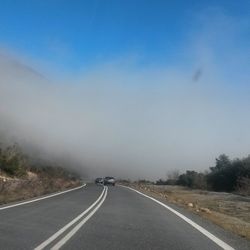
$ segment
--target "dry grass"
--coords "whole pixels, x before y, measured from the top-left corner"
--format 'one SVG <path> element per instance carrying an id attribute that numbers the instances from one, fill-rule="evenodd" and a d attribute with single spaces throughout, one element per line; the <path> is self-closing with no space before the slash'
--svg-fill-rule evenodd
<path id="1" fill-rule="evenodd" d="M 60 191 L 80 185 L 80 182 L 78 181 L 67 180 L 60 178 L 38 177 L 36 174 L 28 173 L 28 178 L 24 179 L 0 178 L 0 204 L 5 204 L 11 202 L 32 198 L 38 196 L 44 195 L 50 193 Z"/>
<path id="2" fill-rule="evenodd" d="M 198 190 L 191 190 L 183 187 L 175 186 L 137 185 L 133 184 L 133 188 L 134 187 L 159 199 L 167 201 L 181 206 L 186 208 L 194 213 L 198 214 L 203 217 L 222 227 L 223 228 L 243 237 L 250 239 L 250 197 L 245 197 L 233 194 L 225 193 L 210 192 L 206 191 Z"/>

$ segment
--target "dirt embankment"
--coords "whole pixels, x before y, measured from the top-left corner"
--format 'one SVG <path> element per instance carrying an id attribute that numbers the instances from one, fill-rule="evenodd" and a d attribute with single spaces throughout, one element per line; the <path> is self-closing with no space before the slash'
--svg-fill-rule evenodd
<path id="1" fill-rule="evenodd" d="M 55 192 L 64 190 L 78 186 L 81 184 L 79 180 L 74 180 L 62 178 L 52 178 L 48 176 L 44 175 L 37 175 L 36 173 L 28 172 L 26 178 L 11 178 L 4 175 L 0 175 L 0 205 L 3 204 L 16 201 L 27 199 Z"/>
<path id="2" fill-rule="evenodd" d="M 162 201 L 167 201 L 186 208 L 190 211 L 203 217 L 209 220 L 225 229 L 250 240 L 250 196 L 246 197 L 238 195 L 228 193 L 224 193 L 212 192 L 201 190 L 191 190 L 183 187 L 177 186 L 164 186 L 133 184 L 128 185 L 154 197 Z"/>

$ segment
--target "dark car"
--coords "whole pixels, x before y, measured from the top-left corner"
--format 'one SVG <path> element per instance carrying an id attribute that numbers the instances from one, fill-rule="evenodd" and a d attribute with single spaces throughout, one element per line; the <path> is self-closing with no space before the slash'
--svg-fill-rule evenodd
<path id="1" fill-rule="evenodd" d="M 111 185 L 115 186 L 115 178 L 113 177 L 105 177 L 104 180 L 104 185 Z"/>
<path id="2" fill-rule="evenodd" d="M 95 180 L 95 184 L 103 184 L 104 181 L 103 178 L 96 178 Z"/>

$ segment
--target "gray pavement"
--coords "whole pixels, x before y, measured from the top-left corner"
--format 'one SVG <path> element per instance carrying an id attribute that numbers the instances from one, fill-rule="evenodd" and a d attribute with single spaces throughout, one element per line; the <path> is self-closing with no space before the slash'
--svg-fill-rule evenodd
<path id="1" fill-rule="evenodd" d="M 62 249 L 174 249 L 195 249 L 199 250 L 218 249 L 222 249 L 208 238 L 190 225 L 165 208 L 151 200 L 135 192 L 123 187 L 116 186 L 108 188 L 107 196 L 100 208 L 93 215 L 62 247 Z M 84 188 L 44 200 L 0 211 L 0 249 L 33 249 L 43 242 L 76 217 L 89 207 L 99 197 L 103 190 L 102 186 L 88 185 Z M 224 233 L 222 229 L 215 228 L 202 220 L 202 226 L 236 249 L 249 249 L 249 242 L 235 236 L 233 241 L 227 232 Z M 79 223 L 77 222 L 47 247 L 48 250 L 52 247 L 73 229 Z"/>

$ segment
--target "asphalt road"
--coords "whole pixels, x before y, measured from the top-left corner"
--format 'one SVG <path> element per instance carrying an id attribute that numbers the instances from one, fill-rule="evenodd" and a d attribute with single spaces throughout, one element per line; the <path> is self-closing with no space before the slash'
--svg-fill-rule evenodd
<path id="1" fill-rule="evenodd" d="M 4 209 L 0 208 L 0 249 L 91 249 L 191 249 L 203 250 L 212 249 L 250 249 L 249 242 L 227 233 L 206 222 L 201 221 L 197 218 L 191 218 L 193 221 L 186 221 L 182 218 L 183 212 L 180 216 L 172 211 L 150 199 L 127 188 L 118 186 L 105 188 L 101 186 L 90 185 L 83 188 L 66 193 L 57 196 L 18 206 Z M 195 222 L 203 227 L 197 229 Z M 190 218 L 189 214 L 183 214 Z"/>

